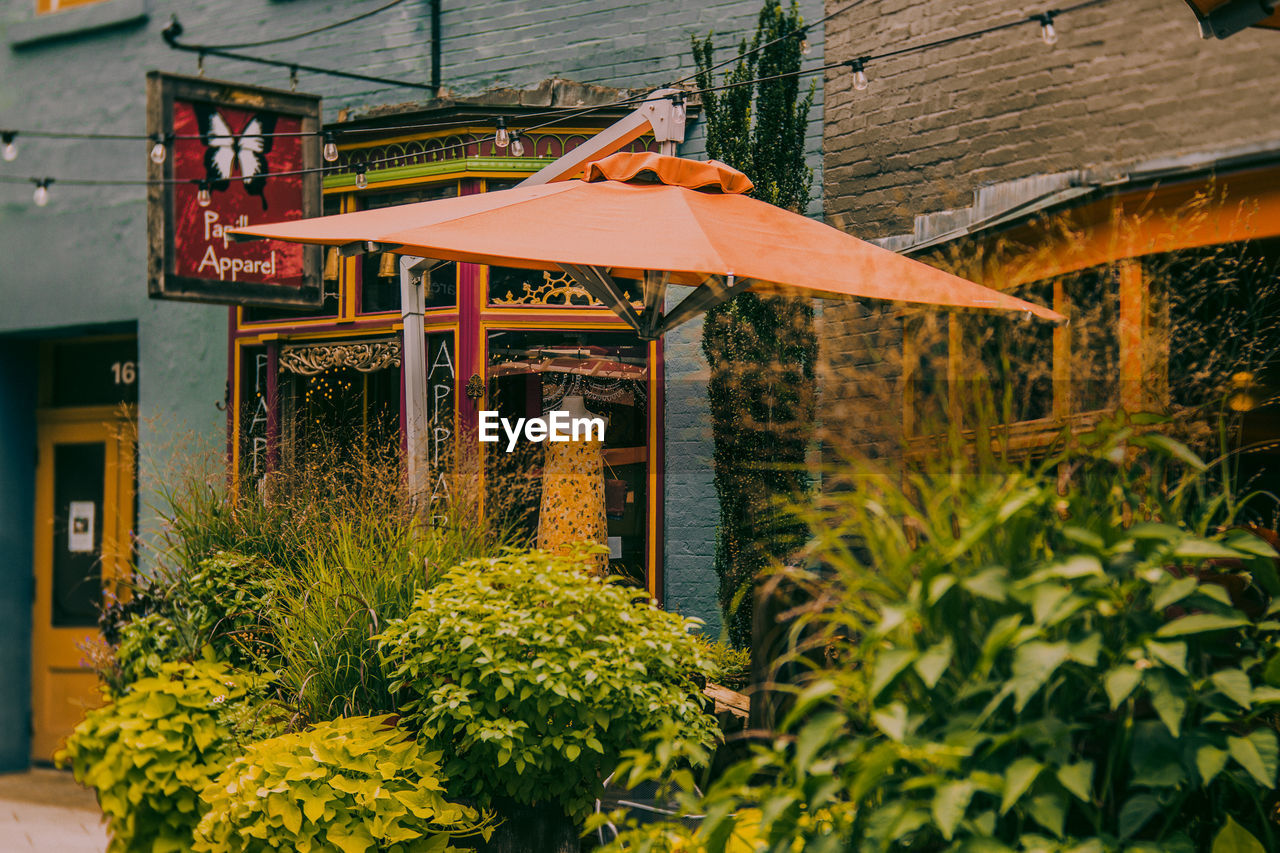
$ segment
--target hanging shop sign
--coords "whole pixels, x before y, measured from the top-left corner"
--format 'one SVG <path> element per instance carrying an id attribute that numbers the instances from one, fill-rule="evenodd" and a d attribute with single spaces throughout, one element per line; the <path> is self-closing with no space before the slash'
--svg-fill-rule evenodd
<path id="1" fill-rule="evenodd" d="M 271 241 L 235 242 L 225 233 L 230 228 L 321 215 L 321 106 L 317 96 L 150 71 L 147 78 L 148 130 L 153 152 L 148 166 L 149 294 L 154 298 L 248 305 L 314 307 L 323 301 L 322 247 Z"/>

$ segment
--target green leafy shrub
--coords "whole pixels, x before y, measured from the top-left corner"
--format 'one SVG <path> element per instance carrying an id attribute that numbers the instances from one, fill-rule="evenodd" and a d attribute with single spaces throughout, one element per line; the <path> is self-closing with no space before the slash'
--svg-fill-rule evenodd
<path id="1" fill-rule="evenodd" d="M 704 644 L 704 651 L 714 669 L 711 678 L 716 682 L 736 690 L 745 687 L 749 681 L 751 669 L 751 650 L 736 648 L 724 642 L 706 640 Z"/>
<path id="2" fill-rule="evenodd" d="M 390 625 L 382 637 L 382 650 L 395 669 L 393 688 L 403 689 L 405 722 L 443 751 L 446 772 L 457 793 L 487 802 L 504 797 L 522 805 L 555 804 L 571 817 L 585 813 L 622 750 L 634 745 L 646 733 L 667 725 L 704 744 L 716 737 L 715 720 L 706 714 L 695 676 L 710 674 L 710 666 L 686 619 L 654 608 L 634 590 L 595 576 L 583 558 L 512 552 L 500 557 L 470 562 L 447 573 L 429 592 L 420 593 L 408 618 Z"/>
<path id="3" fill-rule="evenodd" d="M 168 619 L 154 612 L 129 619 L 118 631 L 116 644 L 113 649 L 110 673 L 99 673 L 112 699 L 121 696 L 130 685 L 143 678 L 157 675 L 165 663 L 176 662 L 187 656 L 188 650 L 178 633 L 177 627 Z"/>
<path id="4" fill-rule="evenodd" d="M 78 782 L 95 789 L 111 835 L 109 853 L 190 849 L 193 831 L 203 811 L 199 794 L 239 751 L 238 739 L 252 739 L 268 730 L 253 677 L 232 673 L 225 665 L 203 662 L 161 664 L 158 674 L 137 680 L 117 700 L 87 714 L 55 758 L 61 766 L 70 765 Z"/>
<path id="5" fill-rule="evenodd" d="M 355 717 L 321 723 L 303 732 L 282 735 L 250 745 L 202 794 L 208 809 L 198 827 L 194 850 L 198 853 L 254 853 L 271 850 L 316 851 L 337 848 L 347 853 L 375 850 L 390 853 L 448 850 L 450 838 L 471 835 L 488 837 L 492 820 L 470 808 L 445 801 L 438 753 L 428 752 L 385 718 Z"/>
<path id="6" fill-rule="evenodd" d="M 92 658 L 100 680 L 112 696 L 122 695 L 135 680 L 157 673 L 162 663 L 191 661 L 210 655 L 239 669 L 264 672 L 274 669 L 278 662 L 269 619 L 273 603 L 272 569 L 260 560 L 231 552 L 221 552 L 201 560 L 193 569 L 164 570 L 160 574 L 142 577 L 131 585 L 131 594 L 104 607 L 99 621 L 107 651 Z"/>
<path id="7" fill-rule="evenodd" d="M 240 669 L 265 670 L 274 668 L 275 643 L 268 617 L 274 603 L 276 570 L 261 559 L 232 551 L 221 551 L 199 561 L 192 569 L 172 575 L 161 612 L 174 622 L 185 639 L 189 652 L 195 656 L 207 645 L 212 647 L 218 658 Z"/>
<path id="8" fill-rule="evenodd" d="M 1280 844 L 1275 821 L 1280 673 L 1274 551 L 1257 537 L 1227 526 L 1239 507 L 1186 448 L 1161 436 L 1120 432 L 1083 436 L 1084 450 L 1027 470 L 1006 466 L 978 473 L 959 465 L 912 477 L 905 491 L 888 478 L 865 478 L 856 492 L 837 494 L 812 514 L 814 570 L 793 575 L 811 588 L 814 604 L 793 627 L 813 673 L 783 726 L 787 733 L 723 775 L 704 798 L 687 796 L 684 808 L 710 816 L 698 834 L 712 851 L 722 850 L 744 807 L 759 809 L 761 834 L 770 849 L 889 851 L 1263 851 Z M 656 835 L 644 831 L 631 838 L 643 849 Z M 652 766 L 650 755 L 637 753 L 637 766 Z"/>

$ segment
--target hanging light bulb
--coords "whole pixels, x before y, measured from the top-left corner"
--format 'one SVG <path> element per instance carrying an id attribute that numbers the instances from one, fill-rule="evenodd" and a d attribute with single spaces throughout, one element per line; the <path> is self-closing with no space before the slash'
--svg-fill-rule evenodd
<path id="1" fill-rule="evenodd" d="M 327 252 L 324 267 L 323 276 L 326 281 L 336 281 L 339 276 L 339 254 L 337 248 L 331 246 Z"/>
<path id="2" fill-rule="evenodd" d="M 0 132 L 0 140 L 3 144 L 3 148 L 0 154 L 5 162 L 11 162 L 16 159 L 18 152 L 15 142 L 16 132 L 10 131 Z"/>
<path id="3" fill-rule="evenodd" d="M 505 119 L 499 117 L 496 121 L 496 128 L 494 140 L 496 148 L 503 149 L 508 147 L 510 140 L 510 135 L 506 127 Z"/>
<path id="4" fill-rule="evenodd" d="M 200 207 L 208 207 L 212 201 L 209 183 L 206 179 L 198 182 L 197 202 Z"/>
<path id="5" fill-rule="evenodd" d="M 675 122 L 683 122 L 686 117 L 686 106 L 684 94 L 677 93 L 671 97 L 672 105 L 672 117 Z"/>
<path id="6" fill-rule="evenodd" d="M 365 189 L 368 185 L 368 180 L 366 174 L 366 165 L 363 161 L 355 165 L 356 175 L 355 186 L 359 189 Z"/>
<path id="7" fill-rule="evenodd" d="M 865 57 L 848 61 L 848 66 L 853 70 L 853 88 L 857 91 L 864 91 L 868 88 L 869 82 L 865 70 Z"/>
<path id="8" fill-rule="evenodd" d="M 1045 44 L 1051 46 L 1057 43 L 1058 37 L 1053 21 L 1055 14 L 1052 12 L 1045 13 L 1033 16 L 1033 20 L 1040 22 L 1041 34 L 1041 38 Z"/>
<path id="9" fill-rule="evenodd" d="M 520 132 L 512 132 L 510 136 L 510 155 L 516 157 L 522 157 L 525 152 L 525 146 Z"/>
<path id="10" fill-rule="evenodd" d="M 47 205 L 49 200 L 49 195 L 48 186 L 53 182 L 53 178 L 44 178 L 42 179 L 33 179 L 36 186 L 33 195 L 33 201 L 36 206 L 43 207 Z"/>
<path id="11" fill-rule="evenodd" d="M 331 132 L 326 131 L 324 135 L 324 141 L 322 153 L 323 159 L 327 162 L 336 162 L 339 157 L 339 152 L 334 138 Z"/>
<path id="12" fill-rule="evenodd" d="M 157 165 L 161 164 L 165 161 L 167 153 L 167 147 L 165 138 L 161 134 L 156 134 L 152 136 L 153 144 L 150 153 L 150 160 Z"/>
<path id="13" fill-rule="evenodd" d="M 808 38 L 807 28 L 799 30 L 800 44 L 800 51 L 803 56 L 809 56 L 812 52 L 812 46 Z"/>

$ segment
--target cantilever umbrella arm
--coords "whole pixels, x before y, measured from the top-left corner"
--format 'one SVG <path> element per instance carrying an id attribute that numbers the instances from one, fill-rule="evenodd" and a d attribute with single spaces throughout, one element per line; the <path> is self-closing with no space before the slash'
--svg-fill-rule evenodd
<path id="1" fill-rule="evenodd" d="M 748 289 L 754 281 L 750 279 L 737 279 L 731 274 L 726 277 L 717 275 L 709 276 L 703 284 L 696 288 L 668 313 L 663 313 L 664 298 L 670 274 L 665 271 L 645 271 L 644 307 L 639 313 L 607 270 L 598 266 L 559 264 L 560 268 L 592 296 L 608 307 L 631 327 L 642 340 L 656 340 L 669 331 Z"/>

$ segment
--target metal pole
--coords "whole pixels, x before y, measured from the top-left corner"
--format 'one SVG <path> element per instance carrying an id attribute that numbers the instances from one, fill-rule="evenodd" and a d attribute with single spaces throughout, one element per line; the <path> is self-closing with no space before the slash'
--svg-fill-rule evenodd
<path id="1" fill-rule="evenodd" d="M 425 296 L 422 282 L 428 272 L 416 272 L 410 268 L 422 259 L 402 255 L 399 259 L 399 274 L 403 331 L 402 350 L 407 452 L 406 479 L 410 498 L 416 503 L 429 494 L 431 488 L 428 453 L 429 427 L 428 418 L 426 348 L 424 325 Z"/>
<path id="2" fill-rule="evenodd" d="M 435 91 L 435 97 L 439 98 L 442 85 L 441 58 L 442 52 L 441 15 L 442 0 L 432 0 L 431 5 L 431 76 L 432 86 Z"/>

